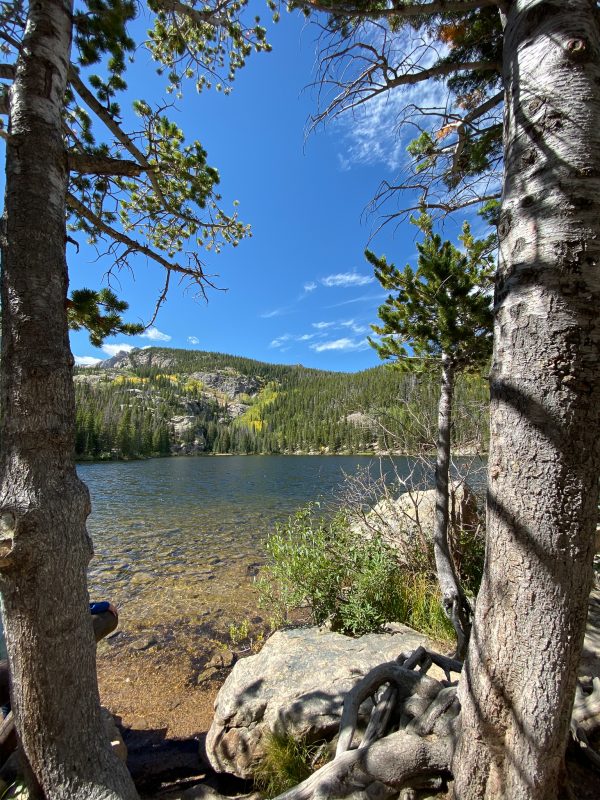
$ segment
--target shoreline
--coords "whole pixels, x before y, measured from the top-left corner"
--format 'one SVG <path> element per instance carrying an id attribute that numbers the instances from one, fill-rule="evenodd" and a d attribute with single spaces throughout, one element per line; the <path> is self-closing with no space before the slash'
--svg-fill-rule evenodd
<path id="1" fill-rule="evenodd" d="M 76 465 L 83 464 L 100 464 L 142 462 L 164 459 L 201 458 L 256 457 L 326 457 L 369 457 L 382 459 L 389 458 L 415 458 L 419 457 L 430 458 L 436 455 L 436 450 L 432 449 L 423 453 L 409 453 L 397 451 L 380 452 L 366 451 L 320 452 L 310 451 L 301 451 L 273 453 L 209 453 L 203 452 L 121 458 L 75 458 Z M 479 452 L 468 449 L 453 451 L 453 457 L 464 458 L 476 458 L 487 459 L 488 451 Z"/>

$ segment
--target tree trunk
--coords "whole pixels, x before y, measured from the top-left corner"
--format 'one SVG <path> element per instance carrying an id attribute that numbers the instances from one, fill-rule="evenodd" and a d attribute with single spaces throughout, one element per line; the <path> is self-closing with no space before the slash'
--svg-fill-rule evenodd
<path id="1" fill-rule="evenodd" d="M 435 477 L 436 499 L 436 512 L 433 537 L 436 568 L 444 610 L 454 626 L 457 637 L 456 657 L 464 659 L 470 631 L 470 621 L 471 609 L 459 583 L 450 549 L 448 533 L 449 525 L 449 475 L 451 444 L 452 409 L 454 380 L 454 367 L 450 355 L 442 354 L 442 375 L 438 413 L 438 431 L 437 454 Z"/>
<path id="2" fill-rule="evenodd" d="M 49 799 L 136 798 L 136 792 L 125 768 L 112 753 L 101 720 L 95 668 L 95 650 L 86 585 L 86 568 L 93 549 L 84 525 L 91 506 L 87 490 L 77 477 L 74 462 L 74 398 L 66 316 L 65 199 L 67 176 L 62 130 L 62 117 L 70 49 L 72 3 L 67 0 L 40 0 L 29 4 L 27 28 L 10 97 L 10 123 L 7 147 L 7 177 L 2 249 L 2 437 L 0 497 L 0 585 L 11 674 L 13 707 L 19 739 L 36 779 Z"/>
<path id="3" fill-rule="evenodd" d="M 600 217 L 600 26 L 597 5 L 591 0 L 516 0 L 508 5 L 504 47 L 505 115 L 505 180 L 499 229 L 500 259 L 496 291 L 495 343 L 491 378 L 491 443 L 488 472 L 488 510 L 485 570 L 459 693 L 462 709 L 462 733 L 453 763 L 456 797 L 462 800 L 552 800 L 558 796 L 564 772 L 564 755 L 592 576 L 592 562 L 600 467 Z"/>

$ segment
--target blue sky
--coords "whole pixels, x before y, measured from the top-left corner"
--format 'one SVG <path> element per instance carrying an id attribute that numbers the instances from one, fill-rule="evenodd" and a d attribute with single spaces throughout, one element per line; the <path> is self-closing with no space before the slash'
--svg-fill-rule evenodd
<path id="1" fill-rule="evenodd" d="M 253 236 L 234 249 L 225 247 L 219 255 L 206 254 L 207 271 L 225 291 L 210 290 L 208 303 L 173 283 L 167 303 L 161 310 L 154 327 L 142 336 L 109 338 L 102 351 L 90 345 L 86 332 L 72 333 L 72 349 L 78 361 L 108 357 L 120 349 L 158 345 L 225 352 L 277 363 L 291 363 L 331 370 L 354 371 L 376 365 L 379 359 L 366 340 L 372 322 L 377 322 L 377 308 L 385 297 L 362 253 L 380 219 L 363 213 L 382 179 L 393 178 L 404 157 L 404 145 L 395 134 L 395 99 L 385 98 L 354 118 L 348 116 L 306 137 L 307 120 L 316 108 L 316 96 L 308 86 L 315 78 L 315 29 L 299 15 L 283 14 L 280 24 L 268 27 L 273 52 L 251 56 L 245 68 L 238 73 L 231 96 L 213 92 L 197 95 L 190 85 L 173 116 L 190 140 L 198 138 L 208 152 L 208 162 L 220 170 L 224 208 L 238 199 L 240 218 L 252 225 Z M 162 285 L 160 269 L 138 257 L 133 276 L 124 271 L 111 282 L 118 294 L 130 303 L 129 321 L 148 321 Z M 415 257 L 415 228 L 408 224 L 396 230 L 389 226 L 372 240 L 370 248 L 401 265 Z M 98 287 L 110 264 L 84 245 L 78 254 L 71 245 L 68 254 L 72 287 Z M 129 75 L 130 95 L 157 101 L 164 87 L 141 52 Z"/>

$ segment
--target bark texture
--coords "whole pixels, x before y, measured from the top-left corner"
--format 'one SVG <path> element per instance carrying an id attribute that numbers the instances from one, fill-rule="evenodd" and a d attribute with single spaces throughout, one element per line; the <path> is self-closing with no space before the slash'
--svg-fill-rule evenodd
<path id="1" fill-rule="evenodd" d="M 563 761 L 592 575 L 593 543 L 598 501 L 600 397 L 600 25 L 597 4 L 591 0 L 516 0 L 507 7 L 504 53 L 505 109 L 505 181 L 499 230 L 500 260 L 496 292 L 494 352 L 491 379 L 491 447 L 489 460 L 487 542 L 485 570 L 460 689 L 462 733 L 453 761 L 456 797 L 465 800 L 553 800 L 559 792 L 563 774 Z"/>
<path id="2" fill-rule="evenodd" d="M 62 136 L 62 115 L 70 53 L 72 3 L 67 0 L 40 0 L 30 4 L 27 28 L 10 97 L 10 124 L 7 145 L 7 185 L 2 247 L 2 437 L 0 495 L 0 581 L 12 682 L 13 709 L 19 737 L 34 775 L 48 799 L 136 798 L 136 792 L 125 768 L 112 753 L 102 726 L 95 670 L 95 647 L 87 603 L 86 568 L 93 549 L 84 524 L 90 509 L 88 491 L 77 477 L 73 458 L 74 426 L 74 400 L 66 315 L 67 271 L 65 257 L 65 205 L 67 166 Z"/>
<path id="3" fill-rule="evenodd" d="M 435 478 L 436 498 L 436 511 L 433 538 L 436 569 L 444 610 L 454 626 L 457 638 L 456 657 L 463 661 L 469 637 L 471 609 L 459 582 L 451 553 L 448 535 L 449 523 L 449 476 L 451 445 L 452 407 L 454 380 L 454 367 L 450 355 L 442 354 L 442 375 L 438 413 L 438 436 Z"/>

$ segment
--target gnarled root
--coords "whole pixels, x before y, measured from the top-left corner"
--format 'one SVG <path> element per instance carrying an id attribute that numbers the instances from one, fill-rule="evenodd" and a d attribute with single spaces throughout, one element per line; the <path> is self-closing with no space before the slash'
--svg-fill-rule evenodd
<path id="1" fill-rule="evenodd" d="M 451 674 L 461 672 L 462 662 L 419 648 L 408 656 L 402 655 L 395 661 L 378 666 L 361 679 L 347 695 L 344 703 L 335 758 L 299 785 L 279 796 L 278 800 L 331 800 L 352 795 L 355 800 L 387 800 L 393 796 L 403 800 L 413 800 L 420 789 L 441 790 L 450 776 L 450 766 L 460 726 L 460 709 L 456 693 L 457 682 L 451 682 Z M 571 724 L 571 733 L 591 761 L 600 769 L 600 756 L 590 746 L 588 736 L 600 726 L 600 679 L 578 683 Z M 360 706 L 370 697 L 374 697 L 374 704 L 366 731 L 359 743 L 355 742 Z M 445 670 L 446 680 L 438 681 L 426 674 L 433 663 Z"/>
<path id="2" fill-rule="evenodd" d="M 399 793 L 408 800 L 419 789 L 440 790 L 448 776 L 455 739 L 459 707 L 456 695 L 456 684 L 450 683 L 450 673 L 460 671 L 462 665 L 458 662 L 420 648 L 408 656 L 402 655 L 395 661 L 378 666 L 358 682 L 345 698 L 335 759 L 298 786 L 279 796 L 278 800 L 328 800 L 362 792 L 366 800 L 384 800 Z M 366 731 L 357 747 L 351 749 L 356 732 L 360 705 L 370 697 L 374 697 L 374 705 Z M 426 674 L 433 662 L 444 668 L 447 680 L 439 682 Z"/>
<path id="3" fill-rule="evenodd" d="M 600 769 L 600 755 L 591 746 L 589 738 L 600 726 L 600 678 L 596 677 L 592 680 L 588 679 L 578 679 L 570 726 L 571 736 L 580 746 L 584 755 L 594 766 Z"/>

